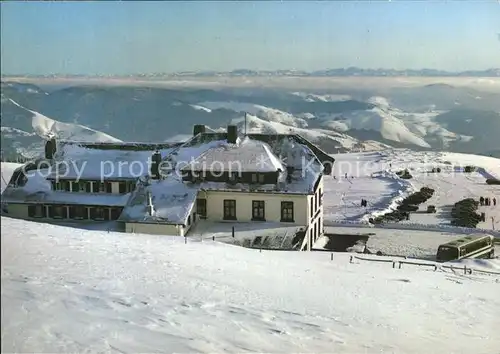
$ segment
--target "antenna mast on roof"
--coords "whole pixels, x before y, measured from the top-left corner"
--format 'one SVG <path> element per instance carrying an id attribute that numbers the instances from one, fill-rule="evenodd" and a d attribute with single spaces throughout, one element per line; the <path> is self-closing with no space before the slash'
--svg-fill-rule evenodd
<path id="1" fill-rule="evenodd" d="M 247 135 L 247 112 L 245 112 L 244 121 L 245 126 L 244 129 L 244 134 L 246 138 Z"/>

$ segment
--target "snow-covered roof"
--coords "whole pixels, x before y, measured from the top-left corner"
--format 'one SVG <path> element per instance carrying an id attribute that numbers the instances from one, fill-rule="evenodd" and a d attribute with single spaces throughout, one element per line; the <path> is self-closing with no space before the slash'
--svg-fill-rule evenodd
<path id="1" fill-rule="evenodd" d="M 52 191 L 50 182 L 44 179 L 49 173 L 48 169 L 34 171 L 27 172 L 27 183 L 23 186 L 16 187 L 8 186 L 2 194 L 2 202 L 11 203 L 36 203 L 59 204 L 73 204 L 92 205 L 115 206 L 123 206 L 126 204 L 129 194 L 82 193 L 61 191 Z"/>
<path id="2" fill-rule="evenodd" d="M 59 155 L 52 172 L 47 178 L 56 178 L 58 175 L 60 179 L 116 180 L 125 179 L 136 179 L 149 173 L 151 162 L 151 158 L 154 151 L 150 150 L 134 150 L 104 149 L 90 148 L 69 144 L 63 146 L 63 151 Z M 173 149 L 168 147 L 158 151 L 164 156 L 168 155 Z"/>
<path id="3" fill-rule="evenodd" d="M 188 217 L 191 212 L 198 193 L 198 188 L 189 186 L 181 181 L 171 176 L 164 180 L 154 180 L 148 179 L 145 181 L 141 180 L 129 200 L 122 214 L 118 221 L 130 222 L 157 223 L 180 225 L 185 225 Z M 154 211 L 152 216 L 148 210 L 148 194 L 151 194 Z"/>
<path id="4" fill-rule="evenodd" d="M 216 147 L 213 147 L 203 153 L 194 160 L 189 166 L 184 168 L 184 170 L 193 170 L 197 171 L 208 170 L 214 171 L 249 172 L 271 172 L 284 171 L 285 169 L 281 161 L 273 153 L 269 145 L 263 142 L 246 137 L 237 140 L 236 144 L 224 143 Z"/>

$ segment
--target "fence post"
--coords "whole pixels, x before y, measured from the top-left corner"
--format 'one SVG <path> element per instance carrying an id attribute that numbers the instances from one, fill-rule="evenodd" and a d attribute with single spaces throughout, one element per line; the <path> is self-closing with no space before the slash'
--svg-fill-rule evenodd
<path id="1" fill-rule="evenodd" d="M 333 261 L 333 251 L 331 254 L 331 261 Z"/>
<path id="2" fill-rule="evenodd" d="M 465 264 L 464 267 L 464 274 L 467 274 L 467 268 Z"/>
<path id="3" fill-rule="evenodd" d="M 398 262 L 399 264 L 398 268 L 401 269 L 402 267 L 402 262 Z"/>
<path id="4" fill-rule="evenodd" d="M 235 236 L 235 228 L 236 227 L 232 226 L 232 238 L 236 237 Z"/>
<path id="5" fill-rule="evenodd" d="M 434 271 L 437 271 L 438 267 L 435 263 L 434 267 Z"/>
<path id="6" fill-rule="evenodd" d="M 187 238 L 188 237 L 184 236 L 185 244 L 187 244 Z"/>
<path id="7" fill-rule="evenodd" d="M 349 262 L 352 263 L 353 263 L 353 257 L 351 254 Z"/>
<path id="8" fill-rule="evenodd" d="M 394 270 L 396 262 L 394 260 L 392 263 L 392 267 Z"/>
<path id="9" fill-rule="evenodd" d="M 215 235 L 213 235 L 212 238 L 213 241 L 215 241 Z"/>

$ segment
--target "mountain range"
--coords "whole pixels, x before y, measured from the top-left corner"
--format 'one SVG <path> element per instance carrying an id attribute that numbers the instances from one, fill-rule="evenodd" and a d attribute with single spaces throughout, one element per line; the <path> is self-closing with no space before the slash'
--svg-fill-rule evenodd
<path id="1" fill-rule="evenodd" d="M 93 141 L 132 141 L 153 142 L 184 140 L 190 135 L 194 124 L 205 124 L 212 129 L 220 130 L 231 124 L 239 125 L 240 131 L 274 133 L 295 132 L 316 143 L 329 154 L 356 149 L 383 149 L 389 147 L 407 147 L 419 150 L 443 150 L 500 156 L 500 146 L 497 139 L 500 133 L 500 94 L 480 91 L 466 87 L 457 87 L 438 83 L 417 87 L 373 89 L 363 88 L 297 91 L 283 89 L 247 88 L 198 89 L 126 86 L 82 85 L 65 87 L 45 86 L 3 80 L 1 87 L 1 120 L 2 152 L 4 156 L 30 156 L 40 153 L 44 139 L 53 136 L 66 139 Z"/>
<path id="2" fill-rule="evenodd" d="M 433 69 L 386 69 L 382 68 L 372 69 L 367 69 L 356 67 L 349 67 L 347 68 L 339 68 L 310 71 L 298 70 L 262 70 L 240 69 L 229 71 L 189 71 L 170 73 L 140 73 L 120 76 L 114 75 L 97 75 L 104 77 L 147 77 L 151 78 L 158 77 L 177 77 L 181 76 L 198 77 L 220 77 L 263 76 L 323 77 L 365 76 L 370 77 L 467 77 L 500 77 L 500 68 L 492 68 L 484 70 L 449 71 Z M 64 75 L 54 74 L 52 75 L 17 75 L 15 76 L 34 77 L 83 77 L 86 75 Z M 3 78 L 8 79 L 9 75 Z"/>

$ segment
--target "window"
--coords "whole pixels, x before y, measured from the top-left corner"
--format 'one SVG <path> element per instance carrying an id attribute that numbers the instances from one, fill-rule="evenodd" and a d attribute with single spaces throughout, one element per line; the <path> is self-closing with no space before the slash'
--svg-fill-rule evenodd
<path id="1" fill-rule="evenodd" d="M 30 205 L 32 206 L 28 206 L 28 215 L 29 217 L 38 218 L 42 218 L 46 216 L 46 212 L 45 206 L 41 205 Z"/>
<path id="2" fill-rule="evenodd" d="M 112 193 L 112 183 L 110 182 L 104 182 L 105 186 L 105 192 L 108 193 Z"/>
<path id="3" fill-rule="evenodd" d="M 223 219 L 226 220 L 236 220 L 236 200 L 224 200 L 223 203 L 224 208 L 223 213 Z"/>
<path id="4" fill-rule="evenodd" d="M 88 215 L 87 214 L 87 209 L 83 206 L 75 206 L 71 208 L 72 210 L 71 209 L 72 214 L 71 217 L 75 219 L 87 219 Z"/>
<path id="5" fill-rule="evenodd" d="M 310 211 L 311 219 L 314 215 L 314 195 L 310 200 Z"/>
<path id="6" fill-rule="evenodd" d="M 105 220 L 105 209 L 101 207 L 97 207 L 92 209 L 92 219 L 97 220 Z"/>
<path id="7" fill-rule="evenodd" d="M 197 207 L 196 211 L 200 218 L 205 219 L 207 218 L 207 203 L 206 199 L 197 199 Z"/>
<path id="8" fill-rule="evenodd" d="M 64 191 L 68 191 L 68 193 L 71 189 L 71 182 L 69 181 L 60 181 L 60 189 Z"/>
<path id="9" fill-rule="evenodd" d="M 119 193 L 122 194 L 126 193 L 126 182 L 119 182 Z"/>
<path id="10" fill-rule="evenodd" d="M 191 225 L 191 215 L 189 215 L 187 220 L 187 224 L 188 226 Z"/>
<path id="11" fill-rule="evenodd" d="M 52 211 L 51 216 L 52 218 L 61 219 L 66 217 L 66 208 L 58 205 L 56 205 L 51 207 Z"/>
<path id="12" fill-rule="evenodd" d="M 232 183 L 236 183 L 237 179 L 237 173 L 235 172 L 230 172 L 229 175 L 229 181 Z"/>
<path id="13" fill-rule="evenodd" d="M 319 198 L 318 203 L 319 201 L 319 206 L 322 206 L 322 202 L 323 198 L 321 187 L 319 190 Z"/>
<path id="14" fill-rule="evenodd" d="M 252 201 L 252 220 L 263 221 L 265 221 L 265 202 L 263 201 Z"/>
<path id="15" fill-rule="evenodd" d="M 284 222 L 294 222 L 294 207 L 293 202 L 286 201 L 282 201 L 284 202 L 281 202 L 281 221 Z"/>
<path id="16" fill-rule="evenodd" d="M 116 220 L 120 217 L 122 210 L 123 209 L 118 207 L 116 208 L 111 208 L 111 220 Z"/>
<path id="17" fill-rule="evenodd" d="M 75 192 L 90 192 L 90 184 L 83 181 L 73 181 L 72 184 L 72 191 Z"/>
<path id="18" fill-rule="evenodd" d="M 265 175 L 261 173 L 253 173 L 251 177 L 252 184 L 253 183 L 257 183 L 264 184 L 265 182 Z"/>

